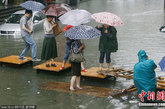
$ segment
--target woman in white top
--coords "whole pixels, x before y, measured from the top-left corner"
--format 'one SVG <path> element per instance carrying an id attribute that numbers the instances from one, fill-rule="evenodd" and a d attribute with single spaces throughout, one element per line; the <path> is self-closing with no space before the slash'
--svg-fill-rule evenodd
<path id="1" fill-rule="evenodd" d="M 52 61 L 51 66 L 57 67 L 56 66 L 54 63 L 54 60 L 57 56 L 57 50 L 56 41 L 53 29 L 54 28 L 58 25 L 55 23 L 54 25 L 52 22 L 54 18 L 53 16 L 46 16 L 47 18 L 45 20 L 43 25 L 44 29 L 45 37 L 43 43 L 41 58 L 43 60 L 49 60 L 51 59 Z M 47 62 L 46 67 L 50 67 L 49 62 L 48 64 Z"/>

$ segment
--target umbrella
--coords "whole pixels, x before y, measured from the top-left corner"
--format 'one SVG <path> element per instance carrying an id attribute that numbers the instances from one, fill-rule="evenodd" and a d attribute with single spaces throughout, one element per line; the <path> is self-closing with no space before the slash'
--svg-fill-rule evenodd
<path id="1" fill-rule="evenodd" d="M 72 9 L 69 5 L 62 3 L 57 3 L 55 4 L 51 4 L 46 7 L 42 10 L 43 14 L 51 16 L 57 16 L 57 17 L 63 14 L 64 14 Z"/>
<path id="2" fill-rule="evenodd" d="M 42 4 L 42 3 L 34 1 L 27 1 L 19 5 L 20 6 L 28 10 L 39 11 L 40 11 L 46 7 Z"/>
<path id="3" fill-rule="evenodd" d="M 101 36 L 101 32 L 95 28 L 91 27 L 92 26 L 82 25 L 78 25 L 80 26 L 76 26 L 71 28 L 66 31 L 65 30 L 64 36 L 69 38 L 72 39 L 90 39 L 95 38 Z"/>
<path id="4" fill-rule="evenodd" d="M 159 63 L 159 65 L 162 71 L 165 72 L 165 55 Z"/>
<path id="5" fill-rule="evenodd" d="M 63 30 L 64 32 L 69 29 L 73 27 L 74 26 L 68 25 L 64 27 Z"/>
<path id="6" fill-rule="evenodd" d="M 96 22 L 97 22 L 110 25 L 113 26 L 119 26 L 123 25 L 123 23 L 121 19 L 119 19 L 121 18 L 116 15 L 112 13 L 108 12 L 101 12 L 99 13 L 92 14 L 92 18 L 96 20 Z"/>
<path id="7" fill-rule="evenodd" d="M 74 10 L 72 10 L 59 17 L 59 20 L 63 23 L 61 24 L 73 25 L 71 26 L 76 26 L 90 22 L 92 18 L 91 17 L 91 13 L 87 12 L 89 11 L 76 9 Z"/>

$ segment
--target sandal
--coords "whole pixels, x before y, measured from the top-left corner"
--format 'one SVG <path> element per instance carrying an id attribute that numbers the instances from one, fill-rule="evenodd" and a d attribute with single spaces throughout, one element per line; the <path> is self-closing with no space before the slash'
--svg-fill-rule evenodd
<path id="1" fill-rule="evenodd" d="M 50 65 L 48 64 L 46 64 L 46 67 L 50 67 Z"/>
<path id="2" fill-rule="evenodd" d="M 65 67 L 60 67 L 60 70 L 63 70 L 64 68 Z"/>
<path id="3" fill-rule="evenodd" d="M 78 87 L 77 88 L 77 89 L 82 90 L 84 88 Z"/>
<path id="4" fill-rule="evenodd" d="M 70 89 L 69 87 L 69 90 L 75 92 L 73 91 L 77 91 L 74 89 Z"/>
<path id="5" fill-rule="evenodd" d="M 51 63 L 51 66 L 56 67 L 57 67 L 55 63 Z"/>
<path id="6" fill-rule="evenodd" d="M 83 69 L 82 72 L 87 72 L 87 69 Z"/>

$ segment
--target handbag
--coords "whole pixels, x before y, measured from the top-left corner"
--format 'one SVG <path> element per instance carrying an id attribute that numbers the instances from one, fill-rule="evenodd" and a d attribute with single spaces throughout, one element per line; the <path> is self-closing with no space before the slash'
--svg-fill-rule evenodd
<path id="1" fill-rule="evenodd" d="M 58 23 L 55 23 L 58 25 L 54 28 L 54 32 L 55 36 L 59 35 L 62 31 Z"/>
<path id="2" fill-rule="evenodd" d="M 69 56 L 69 61 L 72 62 L 83 62 L 85 60 L 83 54 L 83 52 L 81 51 L 76 54 L 76 52 L 75 54 L 71 48 Z"/>

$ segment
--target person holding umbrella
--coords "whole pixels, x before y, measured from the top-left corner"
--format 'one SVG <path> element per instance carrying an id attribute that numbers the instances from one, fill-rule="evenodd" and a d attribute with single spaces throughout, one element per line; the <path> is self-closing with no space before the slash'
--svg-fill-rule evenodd
<path id="1" fill-rule="evenodd" d="M 63 60 L 62 67 L 60 67 L 60 70 L 63 70 L 67 61 L 69 57 L 69 52 L 71 48 L 71 44 L 73 40 L 67 37 L 66 36 L 65 50 L 65 54 Z M 63 30 L 64 32 L 73 27 L 72 25 L 68 25 L 64 27 Z M 81 67 L 83 72 L 87 72 L 87 69 L 84 68 L 83 62 L 81 62 Z"/>
<path id="2" fill-rule="evenodd" d="M 110 56 L 111 52 L 116 52 L 118 50 L 118 46 L 117 37 L 116 38 L 117 33 L 116 28 L 113 26 L 122 26 L 123 24 L 123 20 L 122 22 L 121 18 L 114 14 L 109 12 L 98 12 L 100 13 L 96 13 L 92 14 L 92 17 L 96 22 L 104 24 L 101 26 L 97 26 L 96 28 L 100 30 L 102 35 L 100 38 L 99 45 L 100 57 L 99 61 L 100 65 L 98 66 L 100 66 L 100 70 L 102 70 L 102 66 L 104 61 L 104 57 L 106 53 L 107 70 L 109 70 L 111 60 Z"/>
<path id="3" fill-rule="evenodd" d="M 75 87 L 75 81 L 77 84 L 76 85 L 77 89 L 83 89 L 80 87 L 81 73 L 81 62 L 75 62 L 70 60 L 71 66 L 72 77 L 70 83 L 70 91 L 75 91 L 74 85 Z M 83 49 L 85 49 L 85 45 L 83 42 L 82 44 L 80 40 L 73 40 L 71 44 L 71 48 L 73 52 L 73 53 L 77 54 L 81 52 L 82 52 Z"/>
<path id="4" fill-rule="evenodd" d="M 45 38 L 44 38 L 42 51 L 41 58 L 43 60 L 47 60 L 51 59 L 52 61 L 51 67 L 52 66 L 56 67 L 55 63 L 54 65 L 54 60 L 57 56 L 57 48 L 55 36 L 53 31 L 53 27 L 54 29 L 57 25 L 55 22 L 54 24 L 52 23 L 54 16 L 46 16 L 46 18 L 43 25 L 45 34 Z M 46 67 L 50 67 L 49 63 L 48 65 L 48 60 L 46 66 Z"/>
<path id="5" fill-rule="evenodd" d="M 118 44 L 116 34 L 117 36 L 117 32 L 114 26 L 106 25 L 108 24 L 104 24 L 101 26 L 98 25 L 96 28 L 101 31 L 101 35 L 102 34 L 99 41 L 99 47 L 100 55 L 99 62 L 100 70 L 102 70 L 103 65 L 104 61 L 105 53 L 106 55 L 106 60 L 107 66 L 107 70 L 109 70 L 111 60 L 110 56 L 112 51 L 113 52 L 116 52 L 118 49 Z"/>
<path id="6" fill-rule="evenodd" d="M 101 32 L 95 28 L 91 27 L 92 26 L 82 25 L 78 25 L 80 26 L 75 26 L 71 28 L 66 31 L 65 30 L 64 36 L 73 40 L 71 44 L 71 47 L 69 60 L 71 63 L 71 70 L 73 74 L 72 79 L 71 77 L 70 89 L 71 91 L 75 91 L 74 84 L 75 86 L 75 82 L 77 82 L 77 88 L 79 89 L 83 89 L 80 86 L 81 70 L 81 62 L 83 62 L 85 60 L 83 56 L 83 51 L 85 47 L 85 44 L 81 43 L 80 40 L 81 39 L 91 39 L 101 36 Z"/>
<path id="7" fill-rule="evenodd" d="M 53 17 L 57 18 L 62 15 L 69 11 L 70 10 L 72 10 L 66 6 L 62 3 L 57 3 L 55 4 L 51 4 L 46 7 L 42 10 L 42 13 L 46 15 L 47 17 L 47 18 L 44 23 L 45 38 L 44 40 L 42 54 L 41 59 L 48 60 L 48 59 L 57 57 L 57 53 L 56 42 L 55 38 L 52 36 L 54 36 L 53 32 L 53 28 L 57 26 L 57 24 L 54 24 L 52 23 Z M 51 65 L 47 64 L 45 65 L 48 67 Z M 51 64 L 54 66 L 55 66 L 55 64 Z M 57 23 L 57 20 L 56 21 Z"/>
<path id="8" fill-rule="evenodd" d="M 30 26 L 28 22 L 30 19 L 32 15 L 32 11 L 41 11 L 45 6 L 42 4 L 38 2 L 34 1 L 27 1 L 19 5 L 20 6 L 26 9 L 24 16 L 20 19 L 20 25 L 21 31 L 21 35 L 26 45 L 25 49 L 24 49 L 19 57 L 19 60 L 27 60 L 24 57 L 29 49 L 31 45 L 32 47 L 32 61 L 40 61 L 40 59 L 37 59 L 36 56 L 36 52 L 37 50 L 36 45 L 34 41 L 31 36 L 32 32 L 32 28 L 30 28 Z"/>
<path id="9" fill-rule="evenodd" d="M 31 45 L 32 49 L 32 61 L 40 61 L 40 59 L 37 59 L 36 56 L 36 45 L 34 41 L 31 36 L 32 32 L 32 31 L 29 24 L 28 25 L 28 20 L 30 19 L 32 15 L 32 11 L 30 10 L 26 10 L 24 15 L 20 20 L 21 35 L 26 45 L 25 49 L 23 50 L 19 57 L 19 60 L 26 60 L 24 57 L 28 51 Z"/>
<path id="10" fill-rule="evenodd" d="M 71 48 L 71 44 L 73 40 L 69 38 L 66 37 L 65 48 L 65 54 L 63 60 L 62 67 L 61 65 L 60 70 L 63 70 L 65 66 L 67 59 L 68 61 L 69 56 L 69 52 Z M 64 27 L 63 30 L 64 32 L 69 29 L 73 27 L 72 25 L 68 25 Z"/>

